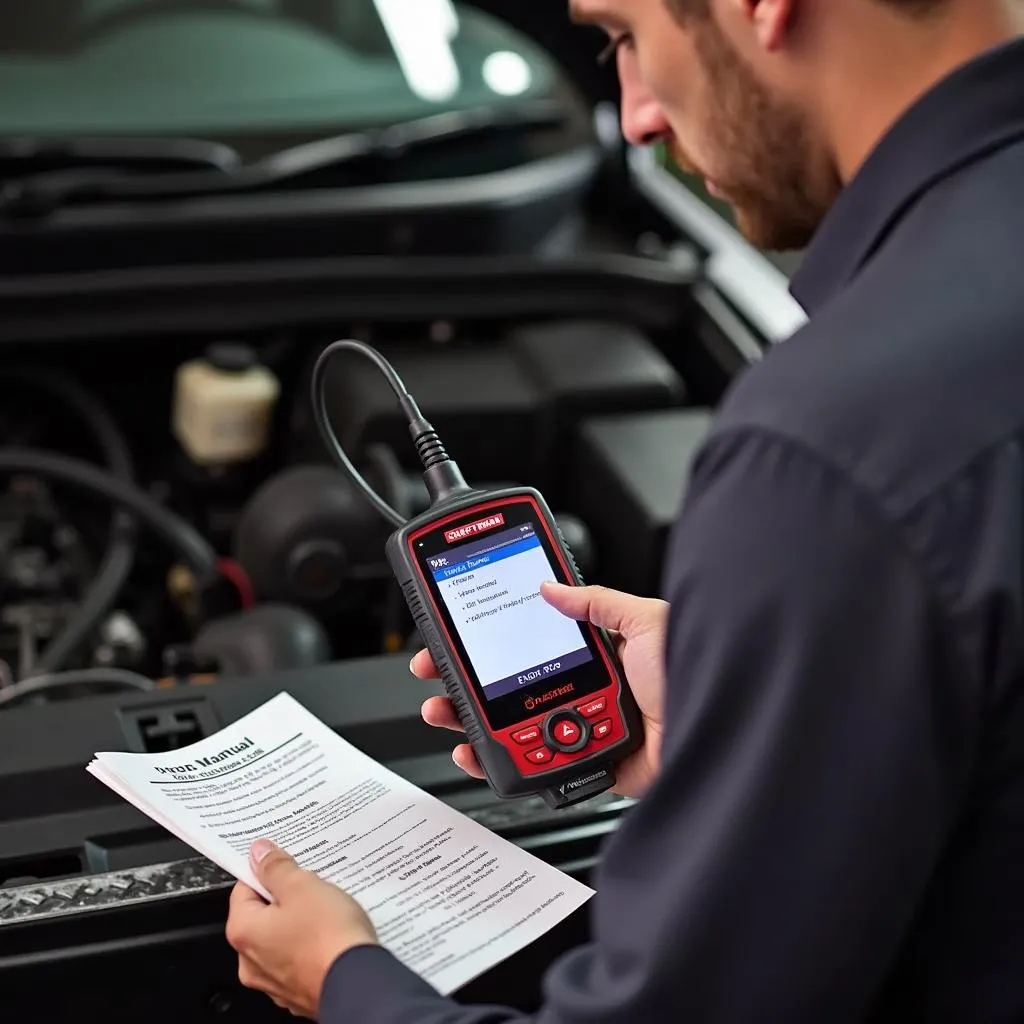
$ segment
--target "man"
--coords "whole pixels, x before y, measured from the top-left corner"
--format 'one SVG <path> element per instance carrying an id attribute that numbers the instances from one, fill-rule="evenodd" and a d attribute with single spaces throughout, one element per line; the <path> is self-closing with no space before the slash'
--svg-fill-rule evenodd
<path id="1" fill-rule="evenodd" d="M 627 768 L 622 785 L 643 796 L 609 844 L 596 884 L 593 943 L 550 968 L 539 1023 L 813 1024 L 870 1021 L 1004 1023 L 1024 1021 L 1024 53 L 1013 3 L 996 0 L 578 0 L 573 14 L 607 29 L 618 57 L 625 131 L 636 144 L 663 138 L 732 205 L 751 240 L 771 249 L 811 246 L 792 285 L 811 322 L 735 385 L 697 464 L 667 558 L 664 604 L 596 590 L 547 587 L 543 596 L 563 611 L 619 631 L 628 676 L 648 719 L 648 746 Z M 239 885 L 227 927 L 244 983 L 325 1024 L 464 1024 L 521 1020 L 501 1008 L 462 1008 L 440 997 L 376 945 L 372 927 L 354 902 L 272 849 L 255 869 L 276 900 L 270 907 Z M 437 698 L 423 707 L 429 723 L 454 727 L 450 707 Z M 475 773 L 470 749 L 460 746 L 456 760 Z M 422 677 L 432 668 L 421 653 L 412 667 Z"/>

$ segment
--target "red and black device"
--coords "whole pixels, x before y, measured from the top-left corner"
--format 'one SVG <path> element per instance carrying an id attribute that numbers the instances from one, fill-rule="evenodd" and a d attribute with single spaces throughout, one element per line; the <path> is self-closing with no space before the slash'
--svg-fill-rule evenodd
<path id="1" fill-rule="evenodd" d="M 607 790 L 615 784 L 615 765 L 642 743 L 642 719 L 606 632 L 562 615 L 539 596 L 544 580 L 582 586 L 580 572 L 542 495 L 530 487 L 485 491 L 470 488 L 393 369 L 377 351 L 358 341 L 340 341 L 326 347 L 313 373 L 314 408 L 321 432 L 338 460 L 396 529 L 386 544 L 387 557 L 407 605 L 493 791 L 504 799 L 540 794 L 553 809 L 573 805 Z M 322 383 L 326 361 L 339 349 L 355 350 L 374 361 L 388 379 L 409 420 L 411 436 L 419 454 L 432 504 L 425 512 L 407 522 L 366 484 L 344 454 L 327 422 Z"/>
<path id="2" fill-rule="evenodd" d="M 396 530 L 387 543 L 387 556 L 414 619 L 492 789 L 502 798 L 541 793 L 551 806 L 568 806 L 608 789 L 615 781 L 614 764 L 637 748 L 641 735 L 640 718 L 608 637 L 594 626 L 567 618 L 539 597 L 545 579 L 580 586 L 580 573 L 542 496 L 532 489 L 516 488 L 489 492 L 469 491 L 456 494 Z"/>

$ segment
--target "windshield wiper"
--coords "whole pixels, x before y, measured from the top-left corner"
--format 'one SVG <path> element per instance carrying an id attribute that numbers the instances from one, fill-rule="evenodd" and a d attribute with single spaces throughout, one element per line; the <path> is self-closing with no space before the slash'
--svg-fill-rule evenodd
<path id="1" fill-rule="evenodd" d="M 447 112 L 380 128 L 352 132 L 286 149 L 247 166 L 237 165 L 175 173 L 125 173 L 102 166 L 65 169 L 20 176 L 5 175 L 2 150 L 0 154 L 0 178 L 7 177 L 0 187 L 0 215 L 11 217 L 42 217 L 67 206 L 113 201 L 153 201 L 254 192 L 299 185 L 330 172 L 380 162 L 388 165 L 413 152 L 454 141 L 477 140 L 491 134 L 518 133 L 563 127 L 568 119 L 563 105 L 554 101 L 540 101 L 507 108 L 484 108 Z"/>

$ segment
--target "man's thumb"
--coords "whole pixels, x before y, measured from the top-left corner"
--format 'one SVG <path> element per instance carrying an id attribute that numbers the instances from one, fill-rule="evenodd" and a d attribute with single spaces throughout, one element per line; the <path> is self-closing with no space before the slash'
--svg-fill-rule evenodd
<path id="1" fill-rule="evenodd" d="M 636 604 L 643 599 L 617 591 L 598 586 L 568 586 L 553 582 L 545 582 L 540 589 L 544 600 L 563 614 L 578 621 L 588 621 L 600 628 L 621 632 L 625 631 L 636 610 Z"/>
<path id="2" fill-rule="evenodd" d="M 301 871 L 295 860 L 287 852 L 266 839 L 258 839 L 250 849 L 250 862 L 257 879 L 273 897 L 279 895 L 283 887 L 293 875 Z"/>

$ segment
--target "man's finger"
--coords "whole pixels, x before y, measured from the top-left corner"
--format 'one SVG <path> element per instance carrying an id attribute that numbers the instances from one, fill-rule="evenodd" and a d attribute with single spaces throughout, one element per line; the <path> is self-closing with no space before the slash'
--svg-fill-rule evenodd
<path id="1" fill-rule="evenodd" d="M 258 919 L 255 915 L 268 908 L 264 899 L 247 885 L 238 881 L 233 888 L 229 900 L 229 912 L 225 927 L 225 939 L 231 947 L 240 953 L 251 944 L 254 926 Z"/>
<path id="2" fill-rule="evenodd" d="M 485 779 L 485 774 L 472 748 L 469 744 L 460 744 L 453 751 L 453 760 L 461 769 L 469 775 L 475 778 L 481 779 Z"/>
<path id="3" fill-rule="evenodd" d="M 436 697 L 426 700 L 420 709 L 424 721 L 433 726 L 459 732 L 465 732 L 449 699 L 444 697 Z M 453 760 L 465 772 L 474 778 L 483 779 L 485 775 L 470 744 L 460 744 L 453 749 Z"/>
<path id="4" fill-rule="evenodd" d="M 580 621 L 588 621 L 600 628 L 621 632 L 627 630 L 637 611 L 644 606 L 644 599 L 617 591 L 598 586 L 568 586 L 552 582 L 545 582 L 541 588 L 541 596 L 550 605 L 568 617 Z"/>
<path id="5" fill-rule="evenodd" d="M 464 731 L 452 704 L 448 698 L 438 696 L 427 699 L 421 707 L 421 714 L 425 722 L 431 726 L 458 731 Z"/>
<path id="6" fill-rule="evenodd" d="M 238 977 L 240 984 L 247 988 L 263 992 L 267 994 L 278 994 L 276 985 L 271 977 L 250 958 L 240 953 L 239 958 Z"/>
<path id="7" fill-rule="evenodd" d="M 250 847 L 250 862 L 257 879 L 277 901 L 289 883 L 302 874 L 302 870 L 294 859 L 285 851 L 269 840 L 260 838 Z"/>
<path id="8" fill-rule="evenodd" d="M 438 672 L 427 649 L 422 649 L 413 656 L 410 662 L 410 670 L 414 676 L 420 679 L 427 680 L 438 678 Z"/>
<path id="9" fill-rule="evenodd" d="M 266 902 L 263 897 L 244 882 L 238 881 L 234 886 L 231 892 L 229 902 L 229 912 L 245 912 L 247 906 L 252 905 L 262 907 L 266 907 Z"/>

